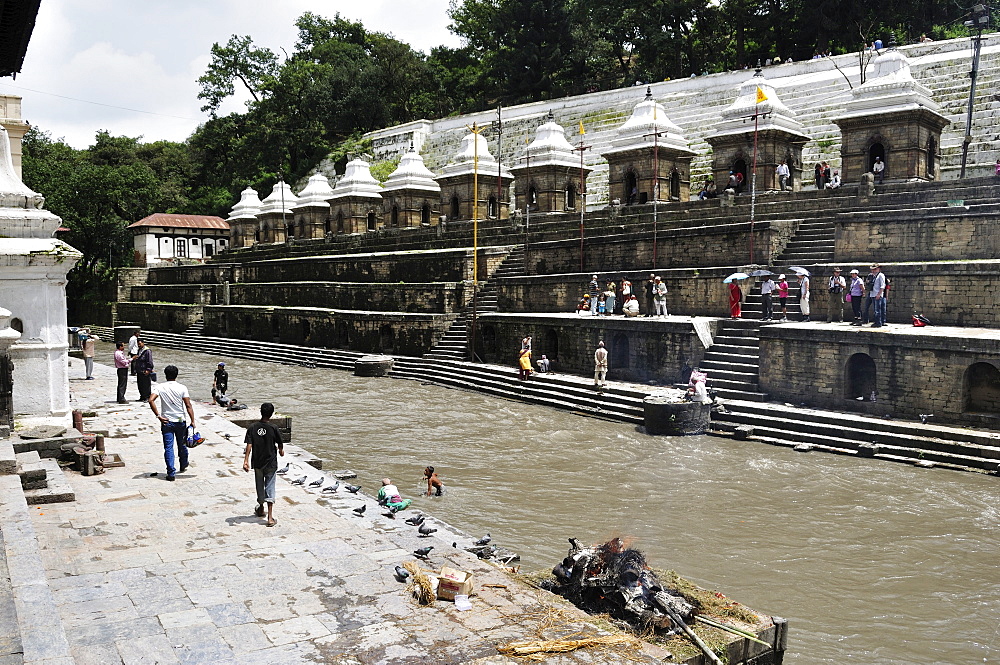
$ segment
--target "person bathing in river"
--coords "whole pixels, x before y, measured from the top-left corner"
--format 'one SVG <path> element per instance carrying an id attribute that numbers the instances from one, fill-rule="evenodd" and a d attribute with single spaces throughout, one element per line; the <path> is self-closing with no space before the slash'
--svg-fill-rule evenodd
<path id="1" fill-rule="evenodd" d="M 437 475 L 433 466 L 427 466 L 424 471 L 424 479 L 427 483 L 427 496 L 441 496 L 443 492 L 443 485 Z"/>
<path id="2" fill-rule="evenodd" d="M 411 504 L 411 499 L 402 499 L 397 488 L 392 483 L 389 478 L 383 478 L 381 487 L 378 493 L 378 502 L 382 505 L 387 506 L 393 513 L 407 508 Z"/>

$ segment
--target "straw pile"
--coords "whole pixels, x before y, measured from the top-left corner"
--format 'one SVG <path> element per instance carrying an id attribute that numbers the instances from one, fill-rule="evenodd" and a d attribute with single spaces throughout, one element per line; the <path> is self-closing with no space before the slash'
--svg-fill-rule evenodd
<path id="1" fill-rule="evenodd" d="M 434 603 L 436 596 L 432 582 L 426 573 L 420 569 L 416 562 L 408 561 L 402 564 L 406 570 L 411 573 L 411 581 L 408 588 L 413 594 L 421 605 L 429 605 Z"/>
<path id="2" fill-rule="evenodd" d="M 607 635 L 573 639 L 543 639 L 514 642 L 496 647 L 502 655 L 525 658 L 529 660 L 540 661 L 545 660 L 547 654 L 564 653 L 586 648 L 636 648 L 638 641 L 635 637 L 625 635 Z"/>

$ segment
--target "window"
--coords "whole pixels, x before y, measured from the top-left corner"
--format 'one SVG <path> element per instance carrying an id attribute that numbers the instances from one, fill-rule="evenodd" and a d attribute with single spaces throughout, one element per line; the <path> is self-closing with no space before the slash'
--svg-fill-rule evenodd
<path id="1" fill-rule="evenodd" d="M 398 206 L 394 204 L 391 208 L 390 215 L 390 223 L 391 227 L 396 228 L 399 226 L 399 210 Z"/>
<path id="2" fill-rule="evenodd" d="M 431 218 L 431 209 L 429 204 L 425 203 L 421 210 L 421 224 L 425 226 L 429 226 Z"/>
<path id="3" fill-rule="evenodd" d="M 175 242 L 175 256 L 179 258 L 183 258 L 187 256 L 187 240 L 183 238 L 177 238 Z"/>
<path id="4" fill-rule="evenodd" d="M 575 209 L 576 205 L 576 186 L 572 183 L 568 183 L 565 192 L 565 209 L 570 210 Z"/>
<path id="5" fill-rule="evenodd" d="M 372 211 L 369 211 L 367 215 L 367 231 L 375 231 L 377 228 L 376 214 Z"/>
<path id="6" fill-rule="evenodd" d="M 490 196 L 487 201 L 487 216 L 491 218 L 496 218 L 498 215 L 498 209 L 497 200 L 495 196 Z"/>
<path id="7" fill-rule="evenodd" d="M 214 248 L 212 243 L 206 242 L 203 246 L 203 253 L 206 258 L 211 257 L 214 253 Z"/>
<path id="8" fill-rule="evenodd" d="M 450 211 L 449 218 L 453 220 L 459 219 L 460 215 L 460 207 L 459 200 L 457 196 L 452 196 L 450 204 Z"/>

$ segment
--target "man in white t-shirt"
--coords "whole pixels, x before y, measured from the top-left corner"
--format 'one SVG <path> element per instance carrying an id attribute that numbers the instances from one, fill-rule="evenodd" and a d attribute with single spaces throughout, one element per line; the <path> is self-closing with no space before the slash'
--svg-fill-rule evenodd
<path id="1" fill-rule="evenodd" d="M 788 181 L 790 174 L 789 168 L 785 160 L 782 160 L 776 168 L 776 174 L 778 179 L 779 189 L 784 192 L 787 189 Z"/>
<path id="2" fill-rule="evenodd" d="M 177 366 L 169 365 L 164 368 L 164 376 L 167 381 L 154 387 L 149 398 L 149 404 L 154 414 L 160 421 L 167 475 L 166 480 L 175 481 L 175 472 L 183 473 L 188 468 L 187 429 L 188 425 L 185 421 L 185 410 L 192 424 L 196 421 L 188 390 L 184 385 L 176 381 L 178 370 Z M 174 467 L 175 458 L 174 451 L 175 440 L 178 451 L 179 470 Z M 160 411 L 157 410 L 156 399 L 160 398 Z"/>

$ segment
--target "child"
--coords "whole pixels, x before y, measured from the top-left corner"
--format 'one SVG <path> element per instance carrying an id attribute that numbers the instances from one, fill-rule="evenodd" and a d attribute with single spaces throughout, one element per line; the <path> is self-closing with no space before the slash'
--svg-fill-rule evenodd
<path id="1" fill-rule="evenodd" d="M 264 504 L 267 503 L 267 517 L 266 526 L 273 527 L 277 522 L 273 517 L 273 506 L 275 499 L 275 476 L 277 469 L 277 454 L 284 456 L 283 445 L 280 432 L 276 426 L 269 422 L 275 407 L 270 403 L 263 403 L 260 408 L 261 419 L 247 428 L 245 440 L 246 445 L 243 470 L 248 473 L 252 464 L 254 469 L 257 493 L 257 505 L 255 511 L 257 517 L 264 517 Z"/>
<path id="2" fill-rule="evenodd" d="M 606 309 L 606 297 L 603 293 L 599 296 L 597 312 L 599 316 L 605 315 Z"/>
<path id="3" fill-rule="evenodd" d="M 380 504 L 388 507 L 394 513 L 408 507 L 412 503 L 410 499 L 403 500 L 400 495 L 398 489 L 391 482 L 390 478 L 382 478 L 382 486 L 379 491 L 377 497 Z"/>
<path id="4" fill-rule="evenodd" d="M 441 496 L 443 491 L 443 485 L 437 475 L 433 466 L 427 466 L 424 471 L 424 478 L 427 482 L 427 490 L 426 495 L 429 496 L 433 495 L 437 496 Z"/>

